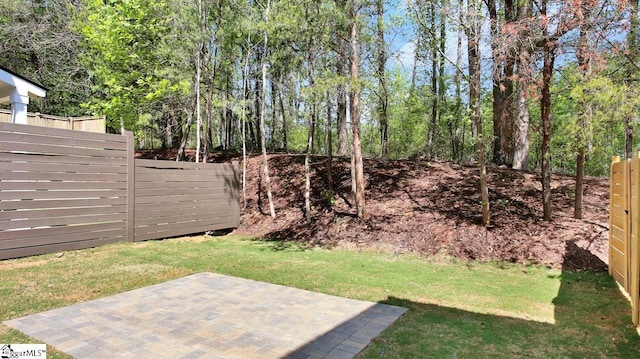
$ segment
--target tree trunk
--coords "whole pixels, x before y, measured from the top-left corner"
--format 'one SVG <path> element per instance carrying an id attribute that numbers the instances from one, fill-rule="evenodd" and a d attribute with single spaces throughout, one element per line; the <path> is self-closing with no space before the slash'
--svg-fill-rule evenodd
<path id="1" fill-rule="evenodd" d="M 472 18 L 467 28 L 468 46 L 469 80 L 469 97 L 470 115 L 477 131 L 476 148 L 478 159 L 482 213 L 482 224 L 487 227 L 490 223 L 490 210 L 487 179 L 485 152 L 482 134 L 481 98 L 480 67 L 480 49 L 479 44 L 480 28 L 480 24 L 477 13 L 478 9 L 477 0 L 471 0 L 469 3 L 469 13 Z"/>
<path id="2" fill-rule="evenodd" d="M 265 112 L 264 105 L 262 105 L 260 115 L 260 132 L 263 161 L 263 169 L 265 180 L 266 189 L 269 205 L 270 215 L 275 220 L 276 216 L 272 195 L 271 188 L 268 165 L 266 141 L 265 121 Z M 262 58 L 262 104 L 265 104 L 266 88 L 266 78 L 267 70 L 266 59 L 268 40 L 267 32 L 265 30 L 264 35 L 264 52 Z M 265 20 L 268 24 L 270 5 L 270 0 L 267 0 L 267 3 L 265 11 Z"/>
<path id="3" fill-rule="evenodd" d="M 209 151 L 213 148 L 213 115 L 212 106 L 213 98 L 213 90 L 212 86 L 206 86 L 204 95 L 203 97 L 205 101 L 204 105 L 205 113 L 205 121 L 206 131 L 204 135 L 205 142 L 204 145 L 204 158 L 208 158 Z M 218 57 L 217 46 L 212 55 L 207 56 L 205 59 L 205 64 L 203 65 L 205 72 L 203 76 L 205 82 L 212 81 L 209 83 L 214 83 L 216 76 L 215 60 Z M 208 67 L 213 67 L 213 70 L 208 74 L 206 73 Z M 205 46 L 211 46 L 210 42 Z M 210 75 L 210 77 L 206 76 Z"/>
<path id="4" fill-rule="evenodd" d="M 638 49 L 638 37 L 639 33 L 638 32 L 640 25 L 640 20 L 638 16 L 640 0 L 630 0 L 630 10 L 629 14 L 630 20 L 629 30 L 627 34 L 627 47 L 629 50 L 632 61 L 636 61 L 639 53 L 640 49 Z M 629 66 L 630 69 L 634 70 L 633 66 Z"/>
<path id="5" fill-rule="evenodd" d="M 333 147 L 332 130 L 331 132 L 332 124 L 332 103 L 330 94 L 327 90 L 326 98 L 327 112 L 326 139 L 327 145 L 327 185 L 331 196 L 335 195 L 334 194 L 333 171 Z"/>
<path id="6" fill-rule="evenodd" d="M 352 140 L 353 176 L 352 180 L 355 186 L 354 200 L 357 217 L 361 219 L 365 217 L 366 213 L 365 206 L 363 161 L 361 149 L 360 134 L 360 97 L 359 72 L 359 56 L 358 52 L 359 46 L 358 41 L 357 18 L 356 10 L 353 3 L 350 10 L 351 23 L 350 26 L 350 56 L 351 90 L 350 94 L 351 104 Z"/>
<path id="7" fill-rule="evenodd" d="M 166 114 L 163 115 L 164 119 L 164 136 L 162 136 L 161 147 L 163 150 L 169 148 L 171 148 L 170 147 L 172 143 L 172 136 L 173 138 L 172 132 L 171 117 Z M 124 123 L 121 118 L 121 131 L 125 130 L 124 129 Z"/>
<path id="8" fill-rule="evenodd" d="M 203 133 L 203 159 L 205 162 L 208 157 L 210 149 L 212 148 L 212 139 L 210 136 L 212 123 L 211 118 L 211 113 L 209 104 L 207 96 L 209 94 L 205 92 L 204 97 L 203 95 L 204 101 L 204 110 Z"/>
<path id="9" fill-rule="evenodd" d="M 222 100 L 224 104 L 222 109 L 220 113 L 220 119 L 224 133 L 221 143 L 224 149 L 226 150 L 230 149 L 231 145 L 230 137 L 230 120 L 228 117 L 228 112 L 226 106 L 228 102 L 228 98 L 225 90 L 222 95 L 223 99 Z"/>
<path id="10" fill-rule="evenodd" d="M 337 140 L 336 155 L 341 156 L 347 155 L 348 150 L 347 111 L 347 92 L 346 87 L 343 81 L 346 80 L 348 73 L 347 65 L 349 49 L 349 44 L 345 37 L 348 36 L 349 28 L 346 26 L 339 25 L 336 29 L 335 39 L 336 43 L 336 73 L 340 81 L 336 88 L 337 104 L 336 116 Z M 335 0 L 336 6 L 346 14 L 347 13 L 346 0 Z"/>
<path id="11" fill-rule="evenodd" d="M 632 122 L 633 118 L 631 116 L 627 116 L 625 119 L 625 159 L 630 159 L 633 155 L 633 129 Z"/>
<path id="12" fill-rule="evenodd" d="M 528 91 L 529 77 L 528 75 L 531 71 L 531 48 L 527 43 L 519 45 L 519 54 L 517 58 L 517 65 L 519 77 L 517 81 L 518 91 L 517 90 L 518 98 L 516 111 L 517 115 L 515 134 L 515 142 L 512 168 L 518 170 L 529 170 L 529 139 L 530 115 L 528 105 Z M 529 0 L 520 4 L 517 13 L 518 19 L 524 20 L 530 17 L 532 12 L 532 5 Z M 529 36 L 529 30 L 525 30 L 523 37 L 526 38 Z"/>
<path id="13" fill-rule="evenodd" d="M 260 129 L 261 126 L 260 123 L 263 119 L 262 116 L 264 109 L 264 101 L 266 85 L 263 79 L 261 79 L 265 76 L 260 77 L 256 72 L 255 76 L 254 99 L 254 115 L 255 127 L 259 130 L 251 133 L 256 137 L 253 139 L 255 147 L 259 146 L 262 142 L 262 133 Z M 266 54 L 258 52 L 257 55 L 258 55 L 257 64 L 266 64 Z"/>
<path id="14" fill-rule="evenodd" d="M 277 97 L 276 84 L 271 80 L 271 105 L 272 109 L 271 114 L 271 126 L 269 148 L 271 149 L 272 153 L 276 147 L 276 136 L 277 122 L 276 124 L 277 116 Z"/>
<path id="15" fill-rule="evenodd" d="M 494 93 L 500 93 L 494 101 L 494 128 L 498 128 L 497 135 L 494 132 L 494 145 L 493 162 L 497 164 L 511 166 L 513 161 L 514 143 L 514 115 L 514 83 L 513 79 L 514 71 L 514 65 L 513 58 L 509 57 L 503 65 L 503 73 L 498 81 L 497 86 L 494 82 Z"/>
<path id="16" fill-rule="evenodd" d="M 593 115 L 590 106 L 580 102 L 580 107 L 587 113 L 579 119 L 578 128 L 578 135 L 576 140 L 577 144 L 576 165 L 575 193 L 574 210 L 574 219 L 581 219 L 583 211 L 583 189 L 584 177 L 585 149 L 587 138 L 585 134 L 587 123 Z M 581 5 L 582 16 L 582 20 L 580 24 L 580 34 L 576 56 L 578 60 L 578 67 L 583 81 L 587 80 L 590 72 L 589 47 L 589 38 L 588 31 L 590 26 L 589 21 L 591 13 L 591 6 L 585 3 Z"/>
<path id="17" fill-rule="evenodd" d="M 279 95 L 280 119 L 281 121 L 283 139 L 282 140 L 282 147 L 284 151 L 288 151 L 287 130 L 288 128 L 286 122 L 285 107 L 283 98 L 284 96 L 284 85 L 282 84 L 283 78 L 282 73 L 280 76 Z"/>
<path id="18" fill-rule="evenodd" d="M 308 139 L 305 157 L 305 183 L 304 200 L 305 216 L 307 224 L 311 223 L 311 205 L 310 201 L 311 183 L 311 170 L 310 166 L 313 144 L 314 130 L 315 126 L 316 108 L 315 104 L 311 104 L 311 110 L 308 129 Z"/>
<path id="19" fill-rule="evenodd" d="M 191 124 L 192 124 L 193 113 L 194 112 L 190 111 L 187 113 L 187 117 L 186 128 L 181 139 L 180 145 L 178 151 L 176 158 L 176 161 L 184 161 L 185 157 L 185 150 L 190 131 Z"/>
<path id="20" fill-rule="evenodd" d="M 336 154 L 340 156 L 345 156 L 348 152 L 347 143 L 348 145 L 347 118 L 347 95 L 346 86 L 342 83 L 337 86 L 336 92 L 337 94 L 337 117 L 336 121 L 337 131 L 337 143 Z M 340 79 L 346 78 L 347 74 L 346 66 L 347 64 L 347 59 L 344 52 L 349 50 L 346 46 L 346 42 L 339 36 L 338 40 L 339 47 L 339 51 L 336 62 L 337 73 Z"/>
<path id="21" fill-rule="evenodd" d="M 445 58 L 444 54 L 446 53 L 446 36 L 447 32 L 446 25 L 446 17 L 440 15 L 440 21 L 439 25 L 440 29 L 439 41 L 438 72 L 438 122 L 441 122 L 445 109 L 448 109 L 446 91 L 446 87 Z M 454 119 L 450 117 L 447 121 L 450 127 L 457 127 L 450 124 Z M 454 157 L 454 151 L 453 149 L 451 157 Z M 450 140 L 454 141 L 453 136 Z"/>
<path id="22" fill-rule="evenodd" d="M 462 69 L 463 46 L 462 46 L 464 34 L 464 18 L 463 13 L 464 0 L 458 0 L 458 27 L 456 49 L 456 69 Z M 462 71 L 457 70 L 455 77 L 455 117 L 461 120 L 463 116 L 462 85 Z M 465 147 L 464 138 L 465 130 L 463 126 L 462 130 L 462 137 L 459 142 L 460 146 L 456 146 L 456 141 L 454 140 L 452 134 L 452 149 L 454 153 L 454 161 L 461 161 L 465 152 Z M 455 131 L 460 131 L 460 129 L 455 129 L 452 133 Z M 457 135 L 456 138 L 460 138 Z"/>
<path id="23" fill-rule="evenodd" d="M 529 154 L 529 137 L 528 139 L 529 130 L 530 116 L 528 106 L 528 94 L 527 83 L 523 77 L 518 82 L 519 89 L 518 92 L 517 115 L 515 148 L 513 158 L 513 163 L 512 168 L 518 170 L 528 170 Z"/>
<path id="24" fill-rule="evenodd" d="M 555 45 L 549 44 L 551 40 L 547 38 L 545 42 L 543 57 L 544 55 L 542 74 L 543 82 L 541 92 L 541 124 L 542 136 L 541 155 L 542 159 L 541 176 L 543 207 L 543 217 L 545 221 L 551 221 L 552 216 L 551 209 L 551 180 L 550 157 L 549 148 L 551 136 L 551 99 L 550 88 L 555 59 Z"/>
<path id="25" fill-rule="evenodd" d="M 493 162 L 500 165 L 512 165 L 513 158 L 514 132 L 515 128 L 514 123 L 515 118 L 514 113 L 515 108 L 514 103 L 514 82 L 513 78 L 515 65 L 516 54 L 510 49 L 503 61 L 494 56 L 493 81 L 493 158 Z M 488 0 L 487 5 L 491 22 L 491 32 L 495 39 L 500 35 L 502 24 L 514 21 L 515 12 L 512 0 L 505 0 L 503 10 L 504 18 L 500 19 L 499 12 L 496 0 Z M 492 50 L 496 50 L 496 45 L 492 42 Z"/>
<path id="26" fill-rule="evenodd" d="M 227 111 L 227 107 L 229 103 L 229 98 L 230 98 L 229 94 L 228 85 L 227 85 L 225 90 L 222 95 L 224 104 L 221 113 L 221 120 L 223 124 L 224 133 L 224 137 L 221 144 L 225 150 L 230 150 L 232 145 L 231 135 L 232 131 L 232 120 L 229 115 L 229 111 Z"/>
<path id="27" fill-rule="evenodd" d="M 438 112 L 438 90 L 437 86 L 438 82 L 437 74 L 438 62 L 437 40 L 435 35 L 436 31 L 436 12 L 434 2 L 430 2 L 430 25 L 429 32 L 432 33 L 430 42 L 431 58 L 431 115 L 427 142 L 426 147 L 429 157 L 433 157 L 434 153 L 433 149 L 433 145 L 436 133 Z"/>
<path id="28" fill-rule="evenodd" d="M 574 216 L 575 219 L 581 219 L 583 210 L 583 192 L 584 174 L 585 152 L 584 148 L 582 145 L 578 150 L 576 161 L 577 162 L 576 169 L 575 197 Z"/>
<path id="29" fill-rule="evenodd" d="M 201 134 L 201 128 L 202 124 L 200 102 L 200 89 L 201 67 L 201 63 L 200 50 L 197 54 L 196 65 L 196 80 L 195 82 L 196 102 L 196 151 L 195 161 L 197 164 L 200 160 Z"/>
<path id="30" fill-rule="evenodd" d="M 313 150 L 315 130 L 316 116 L 317 116 L 316 105 L 315 85 L 313 63 L 312 45 L 309 43 L 309 49 L 307 63 L 309 82 L 309 86 L 312 92 L 311 97 L 308 132 L 308 137 L 307 144 L 304 167 L 305 167 L 305 180 L 304 203 L 306 223 L 311 224 L 311 205 L 310 201 L 311 189 L 311 157 Z"/>
<path id="31" fill-rule="evenodd" d="M 243 166 L 242 171 L 242 187 L 243 209 L 246 208 L 246 185 L 247 163 L 246 129 L 247 116 L 246 113 L 246 102 L 248 90 L 248 84 L 249 60 L 251 52 L 250 48 L 250 36 L 248 33 L 247 38 L 247 52 L 243 69 L 242 77 L 243 83 L 243 89 L 242 87 L 244 101 L 242 102 L 241 125 L 242 149 Z"/>
<path id="32" fill-rule="evenodd" d="M 630 19 L 630 26 L 627 35 L 627 47 L 629 50 L 629 56 L 633 62 L 637 62 L 640 51 L 638 41 L 640 22 L 638 16 L 640 0 L 632 0 L 630 3 L 630 11 L 629 15 Z M 625 158 L 630 159 L 633 155 L 633 129 L 632 124 L 633 120 L 632 116 L 627 116 L 625 119 Z M 629 64 L 627 72 L 630 79 L 636 71 L 636 67 L 632 64 Z"/>
<path id="33" fill-rule="evenodd" d="M 420 60 L 420 54 L 419 50 L 421 46 L 421 35 L 417 33 L 416 37 L 413 60 L 412 72 L 409 92 L 410 96 L 414 96 L 416 84 L 417 81 L 418 67 Z"/>
<path id="34" fill-rule="evenodd" d="M 380 89 L 378 108 L 379 120 L 380 122 L 381 158 L 387 158 L 389 149 L 388 136 L 388 93 L 386 77 L 386 63 L 387 59 L 386 50 L 386 45 L 384 37 L 384 0 L 376 0 L 377 20 L 377 67 L 378 77 Z"/>

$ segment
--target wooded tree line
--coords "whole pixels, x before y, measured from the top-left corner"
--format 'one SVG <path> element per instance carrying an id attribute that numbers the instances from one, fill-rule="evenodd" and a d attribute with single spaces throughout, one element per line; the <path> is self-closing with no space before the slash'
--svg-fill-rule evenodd
<path id="1" fill-rule="evenodd" d="M 215 150 L 264 151 L 263 174 L 269 187 L 266 151 L 305 152 L 306 183 L 305 206 L 309 221 L 311 211 L 309 198 L 311 155 L 352 156 L 354 204 L 358 215 L 365 216 L 363 157 L 416 158 L 478 162 L 484 224 L 490 223 L 486 162 L 541 172 L 544 218 L 551 219 L 550 172 L 576 173 L 576 217 L 581 216 L 582 175 L 606 175 L 611 154 L 630 155 L 635 148 L 639 95 L 638 0 L 171 0 L 0 0 L 0 64 L 50 88 L 46 99 L 33 101 L 30 109 L 58 115 L 105 114 L 109 131 L 133 130 L 140 148 L 177 148 L 183 157 L 185 148 L 196 148 L 199 161 Z"/>

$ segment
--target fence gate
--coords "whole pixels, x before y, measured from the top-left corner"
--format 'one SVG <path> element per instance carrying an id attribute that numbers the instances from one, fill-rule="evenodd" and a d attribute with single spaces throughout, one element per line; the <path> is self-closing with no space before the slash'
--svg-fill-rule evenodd
<path id="1" fill-rule="evenodd" d="M 613 157 L 611 168 L 610 185 L 610 215 L 609 248 L 609 272 L 631 297 L 632 305 L 632 321 L 637 327 L 640 323 L 640 210 L 640 153 L 629 160 L 621 161 L 619 157 Z"/>

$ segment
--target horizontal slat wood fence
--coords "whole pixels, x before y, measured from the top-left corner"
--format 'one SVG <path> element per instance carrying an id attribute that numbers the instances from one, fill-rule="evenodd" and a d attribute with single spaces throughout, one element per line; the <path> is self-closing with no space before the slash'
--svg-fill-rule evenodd
<path id="1" fill-rule="evenodd" d="M 135 225 L 134 229 L 136 241 L 173 236 L 188 233 L 201 232 L 214 229 L 232 228 L 238 226 L 238 184 L 236 176 L 228 176 L 234 169 L 229 166 L 214 166 L 210 164 L 145 160 L 135 160 Z"/>
<path id="2" fill-rule="evenodd" d="M 125 136 L 72 131 L 16 124 L 0 123 L 0 259 L 20 257 L 64 250 L 87 248 L 120 241 L 141 241 L 236 227 L 239 223 L 238 190 L 239 185 L 237 164 L 202 164 L 134 159 L 133 137 L 130 133 Z"/>
<path id="3" fill-rule="evenodd" d="M 63 117 L 37 113 L 33 113 L 29 112 L 27 115 L 27 124 L 29 125 L 63 129 L 101 133 L 105 133 L 106 131 L 105 117 Z M 11 110 L 0 109 L 0 122 L 10 123 L 12 119 L 11 116 Z"/>
<path id="4" fill-rule="evenodd" d="M 631 297 L 632 311 L 632 321 L 637 327 L 640 323 L 640 153 L 631 159 L 622 162 L 618 156 L 613 157 L 611 168 L 610 185 L 609 267 L 609 272 Z"/>

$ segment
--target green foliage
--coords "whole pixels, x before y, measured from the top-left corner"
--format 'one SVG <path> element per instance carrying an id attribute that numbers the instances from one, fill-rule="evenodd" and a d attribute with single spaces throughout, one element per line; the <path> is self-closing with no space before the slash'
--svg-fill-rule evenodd
<path id="1" fill-rule="evenodd" d="M 335 204 L 336 200 L 334 191 L 330 190 L 326 188 L 323 188 L 321 194 L 321 195 L 324 199 L 329 207 L 333 207 Z"/>
<path id="2" fill-rule="evenodd" d="M 71 31 L 69 24 L 73 16 L 74 6 L 66 0 L 32 1 L 16 0 L 0 0 L 0 61 L 0 65 L 42 85 L 48 89 L 46 98 L 35 98 L 30 101 L 29 112 L 38 112 L 62 116 L 78 116 L 90 114 L 79 105 L 90 95 L 90 79 L 87 68 L 83 67 L 79 59 L 82 51 L 79 46 L 81 40 L 79 36 Z"/>
<path id="3" fill-rule="evenodd" d="M 407 75 L 400 70 L 396 69 L 388 73 L 388 83 L 390 96 L 389 101 L 389 141 L 390 147 L 389 158 L 405 158 L 418 152 L 422 149 L 427 137 L 427 127 L 425 102 L 419 89 L 411 93 L 407 79 Z"/>
<path id="4" fill-rule="evenodd" d="M 625 120 L 628 116 L 635 117 L 640 105 L 637 86 L 618 81 L 604 72 L 583 79 L 574 66 L 568 65 L 561 71 L 561 75 L 555 79 L 552 89 L 553 99 L 552 120 L 551 164 L 553 171 L 570 174 L 575 172 L 577 150 L 579 146 L 584 147 L 586 156 L 585 173 L 589 175 L 600 176 L 608 175 L 612 155 L 623 155 L 625 143 Z M 534 121 L 532 135 L 532 163 L 539 162 L 538 148 L 540 139 L 537 125 Z M 532 106 L 532 120 L 539 119 L 538 106 Z M 639 143 L 637 137 L 633 143 Z"/>
<path id="5" fill-rule="evenodd" d="M 169 110 L 166 105 L 174 101 L 183 106 L 186 97 L 191 94 L 192 73 L 187 66 L 194 50 L 188 51 L 190 45 L 195 48 L 188 38 L 180 38 L 174 31 L 188 30 L 189 13 L 182 11 L 182 4 L 164 1 L 140 0 L 117 1 L 106 4 L 100 0 L 89 0 L 77 15 L 75 27 L 82 34 L 87 52 L 83 59 L 86 65 L 91 68 L 97 82 L 95 88 L 97 96 L 87 102 L 87 106 L 96 112 L 104 113 L 110 121 L 108 126 L 118 128 L 121 122 L 126 129 L 136 129 L 143 115 L 148 114 L 159 117 L 166 116 Z M 173 112 L 172 116 L 182 116 Z"/>
<path id="6" fill-rule="evenodd" d="M 359 82 L 337 73 L 336 63 L 340 55 L 349 55 L 341 40 L 348 38 L 349 12 L 336 1 L 269 0 L 269 17 L 265 17 L 267 1 L 202 1 L 203 14 L 199 14 L 198 2 L 183 0 L 82 0 L 76 3 L 63 0 L 40 1 L 4 0 L 0 2 L 0 38 L 16 40 L 0 42 L 0 64 L 35 80 L 50 89 L 46 99 L 33 99 L 29 109 L 61 115 L 106 114 L 109 130 L 116 131 L 122 126 L 135 131 L 139 146 L 176 145 L 176 140 L 191 130 L 190 140 L 194 138 L 195 123 L 188 129 L 185 122 L 195 111 L 195 59 L 203 60 L 201 83 L 201 110 L 207 121 L 203 127 L 212 148 L 226 140 L 235 149 L 241 148 L 240 125 L 248 125 L 249 148 L 255 148 L 258 138 L 249 138 L 262 105 L 265 109 L 269 148 L 283 148 L 286 136 L 288 150 L 301 153 L 307 146 L 308 123 L 313 107 L 317 112 L 314 143 L 316 153 L 327 154 L 327 130 L 336 142 L 336 86 L 358 87 L 362 94 L 362 146 L 366 156 L 380 156 L 380 119 L 377 109 L 381 92 L 377 70 L 377 16 L 370 2 L 356 1 L 361 61 Z M 404 158 L 424 152 L 444 160 L 462 161 L 475 158 L 474 141 L 468 113 L 466 80 L 457 76 L 452 55 L 445 62 L 442 74 L 430 62 L 440 56 L 435 48 L 442 45 L 438 26 L 444 22 L 447 38 L 456 31 L 456 2 L 410 2 L 413 7 L 405 12 L 405 2 L 385 0 L 384 33 L 388 58 L 385 76 L 388 92 L 389 158 Z M 610 156 L 624 152 L 624 120 L 629 117 L 638 128 L 637 72 L 620 53 L 607 56 L 608 65 L 583 80 L 572 62 L 567 62 L 553 82 L 551 162 L 553 171 L 573 173 L 577 148 L 583 146 L 587 151 L 586 173 L 594 175 L 607 174 Z M 396 67 L 393 50 L 407 40 L 414 41 L 418 57 L 415 79 L 409 69 Z M 534 170 L 540 164 L 539 103 L 531 94 L 531 166 Z M 491 95 L 485 87 L 482 105 L 484 139 L 490 152 L 493 138 Z M 261 63 L 267 64 L 267 101 L 261 102 Z M 331 106 L 333 128 L 327 129 L 327 106 Z M 431 129 L 433 102 L 437 98 L 435 129 Z M 430 148 L 426 148 L 430 129 L 436 133 Z M 483 68 L 485 78 L 490 77 L 490 66 Z M 247 80 L 247 93 L 242 93 L 242 81 Z M 435 76 L 440 92 L 430 81 Z M 268 45 L 263 48 L 264 34 Z M 440 6 L 440 12 L 429 13 Z"/>

